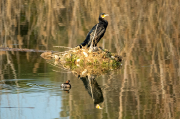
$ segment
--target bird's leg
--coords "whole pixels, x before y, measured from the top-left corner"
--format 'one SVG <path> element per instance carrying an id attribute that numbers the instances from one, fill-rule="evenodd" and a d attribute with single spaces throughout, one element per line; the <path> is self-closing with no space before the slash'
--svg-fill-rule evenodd
<path id="1" fill-rule="evenodd" d="M 93 52 L 94 52 L 98 51 L 98 47 L 96 46 L 93 47 Z"/>
<path id="2" fill-rule="evenodd" d="M 91 44 L 89 48 L 89 52 L 92 52 L 94 48 L 93 47 L 93 41 L 92 39 Z"/>
<path id="3" fill-rule="evenodd" d="M 96 46 L 98 45 L 94 45 L 93 48 L 93 52 L 95 52 L 99 50 L 100 49 Z"/>
<path id="4" fill-rule="evenodd" d="M 89 49 L 90 50 L 92 51 L 94 47 L 93 47 L 92 43 L 93 45 L 92 41 Z"/>
<path id="5" fill-rule="evenodd" d="M 90 47 L 89 50 L 89 52 L 94 52 L 98 51 L 98 47 L 96 46 L 92 47 Z"/>
<path id="6" fill-rule="evenodd" d="M 93 50 L 93 46 L 92 48 L 90 45 L 89 50 L 88 52 L 92 52 Z"/>

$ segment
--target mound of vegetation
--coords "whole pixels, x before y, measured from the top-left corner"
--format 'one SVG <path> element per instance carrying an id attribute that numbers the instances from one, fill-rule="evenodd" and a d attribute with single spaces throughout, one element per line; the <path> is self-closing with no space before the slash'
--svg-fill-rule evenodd
<path id="1" fill-rule="evenodd" d="M 76 70 L 77 75 L 78 74 L 81 74 L 87 67 L 89 70 L 87 71 L 92 73 L 90 74 L 97 74 L 102 73 L 107 71 L 105 70 L 110 70 L 115 69 L 120 67 L 121 65 L 122 58 L 114 53 L 112 53 L 105 49 L 100 48 L 96 48 L 96 51 L 92 51 L 84 47 L 82 48 L 74 48 L 64 52 L 53 53 L 49 52 L 45 52 L 41 54 L 41 57 L 48 59 L 52 58 L 56 61 L 56 65 L 59 64 L 63 65 L 64 68 L 72 70 Z M 86 68 L 84 68 L 85 66 Z"/>

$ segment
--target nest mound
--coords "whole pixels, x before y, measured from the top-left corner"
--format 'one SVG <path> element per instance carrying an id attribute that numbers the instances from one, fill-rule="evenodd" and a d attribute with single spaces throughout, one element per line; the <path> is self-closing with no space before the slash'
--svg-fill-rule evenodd
<path id="1" fill-rule="evenodd" d="M 82 74 L 86 70 L 84 69 L 88 70 L 88 73 L 96 75 L 98 75 L 102 73 L 108 71 L 106 70 L 111 70 L 119 68 L 121 65 L 122 57 L 108 51 L 108 50 L 100 48 L 96 48 L 95 51 L 92 51 L 84 47 L 82 48 L 81 49 L 76 47 L 77 48 L 73 48 L 68 51 L 56 53 L 46 52 L 42 53 L 41 56 L 42 57 L 46 59 L 48 59 L 53 58 L 56 62 L 56 66 L 57 64 L 64 65 L 62 66 L 66 69 L 70 69 L 71 71 L 75 71 L 74 73 L 78 75 L 78 74 Z"/>

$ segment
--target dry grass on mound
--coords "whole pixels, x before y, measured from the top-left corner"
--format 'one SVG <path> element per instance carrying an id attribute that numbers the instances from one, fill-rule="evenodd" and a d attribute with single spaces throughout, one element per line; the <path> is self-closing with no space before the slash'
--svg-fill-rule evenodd
<path id="1" fill-rule="evenodd" d="M 51 52 L 46 52 L 41 54 L 42 57 L 46 59 L 49 59 L 51 57 L 57 61 L 60 61 L 61 64 L 73 63 L 81 65 L 102 65 L 100 66 L 107 65 L 118 65 L 122 60 L 123 59 L 119 56 L 113 53 L 112 53 L 105 49 L 99 48 L 96 49 L 96 51 L 91 51 L 85 47 L 81 49 L 77 48 L 74 48 L 68 51 L 56 53 L 52 54 Z"/>
<path id="2" fill-rule="evenodd" d="M 120 68 L 121 64 L 122 58 L 114 53 L 112 53 L 105 49 L 99 48 L 95 49 L 97 50 L 93 52 L 86 48 L 78 49 L 80 48 L 75 48 L 68 50 L 69 51 L 55 53 L 47 52 L 42 53 L 41 56 L 42 57 L 48 60 L 51 59 L 49 63 L 53 61 L 54 58 L 55 62 L 50 64 L 57 66 L 56 67 L 62 68 L 66 70 L 70 70 L 72 72 L 76 75 L 82 75 L 84 76 L 88 74 L 95 75 L 100 75 L 107 72 L 115 69 Z"/>

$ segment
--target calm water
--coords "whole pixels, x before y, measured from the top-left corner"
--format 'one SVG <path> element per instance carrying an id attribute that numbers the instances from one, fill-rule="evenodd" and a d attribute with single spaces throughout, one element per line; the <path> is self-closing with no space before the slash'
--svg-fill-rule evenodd
<path id="1" fill-rule="evenodd" d="M 7 52 L 0 58 L 4 60 L 5 65 L 1 65 L 3 70 L 1 71 L 4 76 L 1 81 L 0 103 L 1 107 L 0 110 L 1 114 L 0 116 L 2 119 L 7 118 L 11 119 L 32 118 L 79 118 L 98 118 L 102 117 L 105 118 L 109 118 L 108 115 L 114 115 L 114 117 L 119 117 L 114 113 L 120 109 L 116 104 L 120 105 L 118 100 L 119 96 L 119 87 L 121 84 L 121 82 L 116 83 L 118 76 L 118 70 L 96 78 L 96 77 L 91 80 L 96 84 L 95 89 L 98 87 L 102 96 L 101 97 L 100 101 L 95 101 L 104 109 L 95 109 L 95 102 L 90 94 L 86 88 L 88 84 L 86 77 L 84 80 L 83 78 L 79 79 L 69 72 L 58 72 L 60 68 L 57 68 L 49 64 L 43 59 L 39 55 L 42 53 L 31 53 L 31 56 L 29 57 L 30 61 L 23 59 L 23 57 L 27 54 L 23 52 L 15 52 L 15 55 L 12 55 L 11 52 Z M 64 83 L 66 80 L 70 80 L 72 87 L 69 92 L 64 91 L 60 88 L 60 84 Z M 14 62 L 7 63 L 12 57 L 8 59 L 8 55 L 13 56 Z M 110 102 L 114 98 L 118 98 L 114 100 L 118 102 Z M 115 110 L 112 112 L 111 108 Z M 109 96 L 111 98 L 105 98 Z M 36 64 L 36 66 L 32 65 Z M 112 107 L 115 106 L 116 108 Z"/>
<path id="2" fill-rule="evenodd" d="M 25 48 L 39 50 L 46 50 L 61 51 L 68 50 L 52 47 L 59 46 L 74 47 L 81 43 L 85 38 L 88 32 L 98 21 L 99 13 L 104 12 L 110 15 L 107 19 L 109 23 L 106 33 L 98 45 L 122 56 L 123 58 L 122 67 L 118 69 L 109 71 L 102 73 L 97 76 L 90 74 L 83 77 L 78 77 L 73 72 L 65 70 L 55 64 L 53 60 L 46 60 L 40 57 L 41 52 L 31 52 L 9 51 L 0 49 L 0 119 L 49 119 L 53 118 L 92 119 L 180 119 L 180 113 L 180 41 L 180 15 L 180 4 L 178 0 L 169 1 L 167 0 L 152 0 L 118 1 L 114 0 L 90 1 L 62 1 L 64 0 L 56 1 L 47 0 L 37 1 L 33 0 L 29 1 L 22 0 L 0 1 L 0 47 L 19 48 Z M 59 86 L 67 80 L 70 80 L 72 87 L 69 92 L 62 89 Z M 88 69 L 86 66 L 81 69 Z"/>

